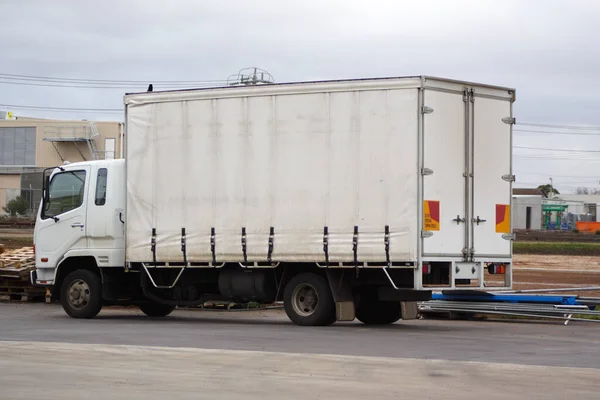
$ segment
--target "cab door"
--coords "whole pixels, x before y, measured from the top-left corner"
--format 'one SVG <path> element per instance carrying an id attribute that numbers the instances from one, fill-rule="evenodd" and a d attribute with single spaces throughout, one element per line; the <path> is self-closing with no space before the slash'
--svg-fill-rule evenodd
<path id="1" fill-rule="evenodd" d="M 36 268 L 55 268 L 69 250 L 86 247 L 86 215 L 90 170 L 89 166 L 67 168 L 66 166 L 59 172 L 52 175 L 48 188 L 49 194 L 48 198 L 42 202 L 37 220 L 34 240 L 36 248 Z"/>

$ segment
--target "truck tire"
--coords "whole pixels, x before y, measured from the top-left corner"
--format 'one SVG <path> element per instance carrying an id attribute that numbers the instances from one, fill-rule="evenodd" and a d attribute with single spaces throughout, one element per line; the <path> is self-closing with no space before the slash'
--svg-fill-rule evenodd
<path id="1" fill-rule="evenodd" d="M 153 317 L 164 317 L 172 313 L 176 306 L 174 306 L 152 302 L 147 303 L 143 303 L 139 305 L 141 311 L 148 316 Z"/>
<path id="2" fill-rule="evenodd" d="M 92 271 L 80 269 L 69 273 L 62 283 L 61 288 L 61 304 L 66 313 L 71 317 L 76 318 L 94 318 L 100 311 L 102 307 L 102 283 L 100 277 Z"/>
<path id="3" fill-rule="evenodd" d="M 378 300 L 376 290 L 369 290 L 360 294 L 356 303 L 355 310 L 356 318 L 363 323 L 369 325 L 385 325 L 397 322 L 402 317 L 402 311 L 400 302 L 386 302 Z"/>
<path id="4" fill-rule="evenodd" d="M 336 320 L 335 304 L 332 295 L 327 279 L 320 275 L 313 273 L 304 273 L 295 276 L 289 281 L 284 290 L 284 308 L 287 315 L 292 322 L 301 326 L 323 326 L 333 324 Z"/>

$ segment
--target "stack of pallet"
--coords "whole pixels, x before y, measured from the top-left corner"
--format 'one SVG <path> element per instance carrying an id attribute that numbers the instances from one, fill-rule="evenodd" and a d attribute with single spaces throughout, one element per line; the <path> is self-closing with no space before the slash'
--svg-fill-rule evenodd
<path id="1" fill-rule="evenodd" d="M 31 284 L 29 280 L 29 274 L 35 267 L 35 261 L 33 249 L 30 247 L 24 247 L 19 249 L 5 252 L 0 254 L 0 300 L 7 301 L 31 301 L 44 300 L 46 296 L 46 290 L 40 287 L 36 287 Z"/>

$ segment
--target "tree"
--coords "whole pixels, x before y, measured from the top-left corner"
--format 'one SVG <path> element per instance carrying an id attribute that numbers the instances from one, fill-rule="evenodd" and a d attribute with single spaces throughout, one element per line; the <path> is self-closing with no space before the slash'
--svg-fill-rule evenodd
<path id="1" fill-rule="evenodd" d="M 600 189 L 598 188 L 592 188 L 582 187 L 578 187 L 576 190 L 576 194 L 581 195 L 599 195 L 600 193 Z"/>
<path id="2" fill-rule="evenodd" d="M 24 198 L 19 196 L 9 201 L 4 209 L 10 216 L 15 217 L 18 215 L 25 215 L 27 211 L 29 206 L 28 201 Z"/>
<path id="3" fill-rule="evenodd" d="M 560 194 L 559 191 L 549 184 L 544 184 L 546 185 L 541 185 L 536 188 L 542 193 L 542 194 L 545 198 L 549 198 L 551 194 Z"/>

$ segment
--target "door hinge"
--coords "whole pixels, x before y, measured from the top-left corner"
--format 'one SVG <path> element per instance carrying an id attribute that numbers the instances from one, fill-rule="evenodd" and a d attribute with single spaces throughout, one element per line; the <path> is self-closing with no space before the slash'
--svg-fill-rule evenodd
<path id="1" fill-rule="evenodd" d="M 427 176 L 425 175 L 431 175 L 433 174 L 433 170 L 428 168 L 421 168 L 421 175 Z"/>
<path id="2" fill-rule="evenodd" d="M 471 89 L 469 93 L 470 101 L 472 103 L 474 103 L 475 99 L 475 94 L 474 89 Z"/>
<path id="3" fill-rule="evenodd" d="M 468 100 L 468 96 L 469 94 L 468 89 L 464 89 L 463 92 L 463 102 L 467 102 Z"/>
<path id="4" fill-rule="evenodd" d="M 433 113 L 434 111 L 434 109 L 430 107 L 426 106 L 422 106 L 421 108 L 421 112 L 422 114 L 426 114 Z"/>
<path id="5" fill-rule="evenodd" d="M 502 179 L 507 182 L 515 182 L 516 178 L 516 176 L 511 174 L 507 174 L 502 176 Z"/>
<path id="6" fill-rule="evenodd" d="M 421 237 L 424 238 L 428 238 L 433 236 L 433 233 L 429 231 L 423 231 L 425 230 L 421 231 Z"/>
<path id="7" fill-rule="evenodd" d="M 502 117 L 502 122 L 504 122 L 506 124 L 513 125 L 511 124 L 516 124 L 516 118 L 512 117 L 504 117 L 503 119 Z"/>
<path id="8" fill-rule="evenodd" d="M 510 233 L 512 234 L 504 234 L 503 233 L 502 238 L 506 240 L 510 240 L 512 241 L 516 240 L 516 234 L 514 233 Z"/>

